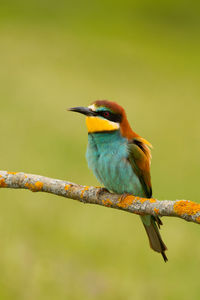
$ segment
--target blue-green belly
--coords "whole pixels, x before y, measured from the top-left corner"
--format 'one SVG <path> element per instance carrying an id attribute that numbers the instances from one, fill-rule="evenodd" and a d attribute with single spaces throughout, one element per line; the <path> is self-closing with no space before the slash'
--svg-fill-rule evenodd
<path id="1" fill-rule="evenodd" d="M 88 163 L 89 168 L 93 171 L 98 180 L 109 190 L 116 193 L 120 194 L 127 193 L 133 194 L 137 196 L 145 197 L 145 193 L 138 177 L 134 172 L 130 163 L 128 160 L 128 140 L 122 137 L 119 131 L 113 131 L 115 132 L 103 133 L 96 133 L 88 135 L 88 146 L 86 155 Z"/>

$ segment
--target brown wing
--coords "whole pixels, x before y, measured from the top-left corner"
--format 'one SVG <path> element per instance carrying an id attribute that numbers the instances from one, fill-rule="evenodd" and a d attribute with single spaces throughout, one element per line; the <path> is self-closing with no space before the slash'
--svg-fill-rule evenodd
<path id="1" fill-rule="evenodd" d="M 143 139 L 139 137 L 138 137 L 130 141 L 130 142 L 128 146 L 129 152 L 129 160 L 131 164 L 134 171 L 138 176 L 145 192 L 147 198 L 151 198 L 152 194 L 151 179 L 150 173 L 151 153 L 149 147 L 145 144 Z"/>

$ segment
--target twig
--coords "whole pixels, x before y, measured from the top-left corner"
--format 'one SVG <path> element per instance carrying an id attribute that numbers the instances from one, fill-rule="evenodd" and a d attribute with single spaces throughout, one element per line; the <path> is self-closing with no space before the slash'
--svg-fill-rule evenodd
<path id="1" fill-rule="evenodd" d="M 119 209 L 139 215 L 150 214 L 155 216 L 157 215 L 161 217 L 164 216 L 178 217 L 190 222 L 200 224 L 200 204 L 186 200 L 174 200 L 176 201 L 166 200 L 160 201 L 153 198 L 150 199 L 138 197 L 131 195 L 119 195 L 110 193 L 104 189 L 98 187 L 84 186 L 66 181 L 50 178 L 38 175 L 28 174 L 20 172 L 16 172 L 0 171 L 0 187 L 4 188 L 27 189 L 33 192 L 45 192 L 69 198 L 90 204 L 96 204 L 117 209 Z"/>

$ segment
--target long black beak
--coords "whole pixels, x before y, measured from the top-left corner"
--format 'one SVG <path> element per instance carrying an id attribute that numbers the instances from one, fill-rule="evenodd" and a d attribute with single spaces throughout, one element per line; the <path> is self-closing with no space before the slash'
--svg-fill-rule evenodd
<path id="1" fill-rule="evenodd" d="M 69 108 L 68 111 L 77 112 L 83 114 L 87 116 L 96 116 L 96 112 L 92 111 L 90 108 L 86 107 L 72 107 L 74 108 Z"/>

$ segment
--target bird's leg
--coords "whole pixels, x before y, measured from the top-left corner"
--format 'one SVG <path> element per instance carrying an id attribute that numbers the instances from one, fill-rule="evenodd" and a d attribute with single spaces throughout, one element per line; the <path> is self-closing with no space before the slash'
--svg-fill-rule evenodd
<path id="1" fill-rule="evenodd" d="M 159 229 L 160 229 L 160 226 L 164 224 L 162 223 L 161 219 L 157 216 L 153 216 L 157 224 Z"/>
<path id="2" fill-rule="evenodd" d="M 108 192 L 109 194 L 109 190 L 104 187 L 96 187 L 100 190 L 97 191 L 97 197 L 98 197 L 103 193 Z"/>
<path id="3" fill-rule="evenodd" d="M 123 193 L 120 198 L 120 202 L 124 200 L 127 196 L 135 196 L 129 193 Z"/>

